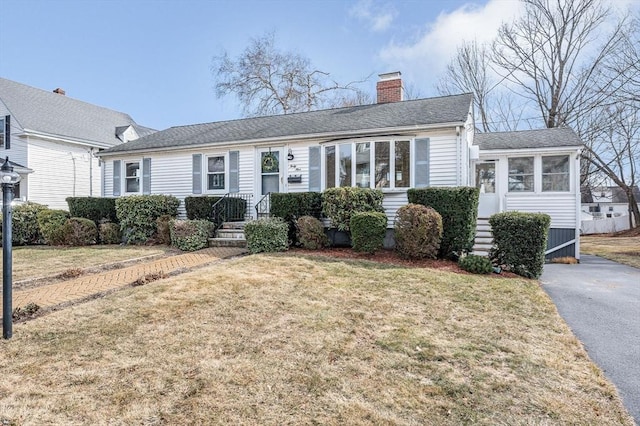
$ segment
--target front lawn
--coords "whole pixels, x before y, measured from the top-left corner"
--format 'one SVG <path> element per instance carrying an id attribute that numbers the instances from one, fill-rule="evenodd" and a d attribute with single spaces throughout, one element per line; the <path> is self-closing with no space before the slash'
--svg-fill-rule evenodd
<path id="1" fill-rule="evenodd" d="M 640 268 L 640 236 L 621 236 L 599 235 L 589 235 L 585 236 L 581 236 L 580 243 L 581 253 L 595 255 L 602 257 L 624 264 L 638 268 Z"/>
<path id="2" fill-rule="evenodd" d="M 566 424 L 633 425 L 614 388 L 590 360 L 536 280 L 455 274 L 438 270 L 385 265 L 368 262 L 284 254 L 235 258 L 201 269 L 112 294 L 14 326 L 14 339 L 0 342 L 0 421 L 10 424 L 349 424 L 448 425 L 473 424 Z"/>

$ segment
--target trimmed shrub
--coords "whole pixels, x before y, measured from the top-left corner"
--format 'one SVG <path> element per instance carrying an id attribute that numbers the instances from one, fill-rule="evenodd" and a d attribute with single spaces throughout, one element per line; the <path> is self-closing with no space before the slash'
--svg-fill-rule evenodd
<path id="1" fill-rule="evenodd" d="M 493 266 L 490 260 L 486 257 L 472 254 L 468 254 L 460 258 L 458 262 L 459 266 L 464 270 L 476 274 L 490 274 L 493 270 Z"/>
<path id="2" fill-rule="evenodd" d="M 396 241 L 395 249 L 399 255 L 405 258 L 412 258 L 419 259 L 430 258 L 434 259 L 437 257 L 440 243 L 443 231 L 442 219 L 439 213 L 432 208 L 417 204 L 408 204 L 397 210 L 394 228 L 395 243 Z"/>
<path id="3" fill-rule="evenodd" d="M 383 247 L 387 224 L 387 218 L 385 213 L 377 212 L 359 212 L 352 214 L 350 222 L 351 236 L 353 249 L 359 252 L 374 253 Z"/>
<path id="4" fill-rule="evenodd" d="M 183 251 L 194 251 L 199 250 L 208 246 L 208 239 L 211 235 L 213 231 L 213 224 L 206 220 L 171 220 L 169 224 L 171 240 L 172 245 Z"/>
<path id="5" fill-rule="evenodd" d="M 63 210 L 45 209 L 47 210 L 42 210 L 37 213 L 37 222 L 45 243 L 49 245 L 63 245 L 65 242 L 64 226 L 67 220 L 70 216 L 68 211 Z"/>
<path id="6" fill-rule="evenodd" d="M 171 228 L 171 224 L 170 222 L 174 219 L 168 215 L 163 215 L 156 219 L 156 230 L 155 239 L 157 244 L 170 245 L 172 244 Z M 210 222 L 211 226 L 214 225 Z"/>
<path id="7" fill-rule="evenodd" d="M 433 188 L 409 189 L 407 193 L 409 203 L 419 204 L 433 208 L 441 215 L 443 224 L 443 233 L 439 251 L 439 258 L 457 259 L 463 254 L 471 251 L 473 247 L 477 220 L 479 189 L 472 187 Z"/>
<path id="8" fill-rule="evenodd" d="M 65 245 L 78 246 L 83 246 L 96 244 L 98 235 L 96 223 L 89 219 L 72 217 L 73 218 L 68 219 L 63 227 Z"/>
<path id="9" fill-rule="evenodd" d="M 316 250 L 326 247 L 329 243 L 328 239 L 324 231 L 324 226 L 320 220 L 311 216 L 302 216 L 296 221 L 297 239 L 301 246 L 306 249 Z"/>
<path id="10" fill-rule="evenodd" d="M 98 226 L 100 243 L 105 244 L 121 244 L 121 236 L 120 225 L 116 223 L 110 222 L 103 222 Z"/>
<path id="11" fill-rule="evenodd" d="M 542 273 L 545 260 L 545 253 L 550 223 L 550 218 L 547 214 L 538 213 L 505 212 L 492 215 L 489 220 L 492 230 L 494 241 L 494 245 L 490 252 L 490 257 L 494 262 L 519 275 L 529 278 L 538 278 Z"/>
<path id="12" fill-rule="evenodd" d="M 355 187 L 338 187 L 326 189 L 322 194 L 323 214 L 330 219 L 334 227 L 341 231 L 349 231 L 350 221 L 352 214 L 360 212 L 384 212 L 382 204 L 384 196 L 381 190 Z"/>
<path id="13" fill-rule="evenodd" d="M 280 218 L 265 218 L 252 221 L 247 223 L 244 228 L 247 245 L 248 250 L 252 253 L 285 251 L 288 247 L 288 225 Z"/>
<path id="14" fill-rule="evenodd" d="M 117 218 L 115 205 L 116 199 L 114 198 L 88 197 L 68 197 L 66 199 L 71 217 L 77 217 L 86 218 L 92 220 L 97 224 L 106 221 L 113 222 L 117 222 Z"/>
<path id="15" fill-rule="evenodd" d="M 13 207 L 12 212 L 12 241 L 14 245 L 30 245 L 43 244 L 44 240 L 38 224 L 37 217 L 38 213 L 49 209 L 45 206 L 37 203 L 27 202 Z"/>
<path id="16" fill-rule="evenodd" d="M 116 213 L 127 244 L 143 244 L 150 240 L 156 232 L 156 219 L 163 215 L 168 215 L 176 218 L 178 211 L 178 207 L 180 202 L 175 196 L 161 195 L 137 195 L 122 197 L 116 199 Z"/>
<path id="17" fill-rule="evenodd" d="M 193 220 L 208 220 L 214 222 L 218 226 L 223 222 L 244 221 L 247 209 L 247 201 L 241 198 L 225 198 L 221 203 L 217 205 L 214 212 L 214 205 L 224 197 L 212 196 L 193 196 L 191 197 L 185 197 L 185 207 L 188 219 Z"/>
<path id="18" fill-rule="evenodd" d="M 322 194 L 317 192 L 303 192 L 301 193 L 274 193 L 270 194 L 270 215 L 273 217 L 279 217 L 285 220 L 289 226 L 289 240 L 292 244 L 296 244 L 297 240 L 296 220 L 304 216 L 311 216 L 320 219 L 322 211 Z"/>

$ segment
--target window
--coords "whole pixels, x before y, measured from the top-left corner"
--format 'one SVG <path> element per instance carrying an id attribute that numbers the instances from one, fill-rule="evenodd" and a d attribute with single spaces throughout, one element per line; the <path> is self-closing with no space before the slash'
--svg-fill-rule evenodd
<path id="1" fill-rule="evenodd" d="M 570 190 L 570 181 L 569 156 L 565 155 L 559 156 L 542 156 L 542 192 L 566 192 Z"/>
<path id="2" fill-rule="evenodd" d="M 225 156 L 212 156 L 207 158 L 207 190 L 225 190 Z"/>
<path id="3" fill-rule="evenodd" d="M 408 140 L 393 141 L 359 142 L 341 144 L 336 146 L 328 146 L 324 147 L 325 173 L 325 187 L 330 188 L 336 186 L 354 186 L 364 188 L 376 188 L 380 189 L 389 188 L 409 188 L 411 181 L 412 142 Z M 336 160 L 336 149 L 339 157 Z"/>
<path id="4" fill-rule="evenodd" d="M 131 163 L 125 163 L 125 191 L 128 193 L 138 193 L 140 190 L 140 162 L 133 162 Z"/>
<path id="5" fill-rule="evenodd" d="M 521 157 L 519 158 L 509 158 L 508 163 L 509 172 L 508 181 L 508 190 L 511 192 L 534 192 L 534 157 Z"/>

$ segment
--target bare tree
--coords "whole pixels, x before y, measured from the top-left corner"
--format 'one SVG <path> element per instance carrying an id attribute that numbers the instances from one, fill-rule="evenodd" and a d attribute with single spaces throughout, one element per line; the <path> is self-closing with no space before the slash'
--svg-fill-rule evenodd
<path id="1" fill-rule="evenodd" d="M 607 93 L 601 89 L 605 88 L 611 83 L 600 79 L 610 79 L 611 75 L 602 71 L 608 59 L 622 44 L 625 21 L 620 21 L 612 31 L 606 32 L 606 27 L 611 11 L 598 0 L 525 0 L 526 13 L 512 24 L 503 24 L 493 47 L 493 59 L 501 71 L 504 78 L 514 86 L 517 93 L 529 100 L 537 107 L 545 126 L 550 128 L 572 124 L 582 112 L 606 101 Z"/>
<path id="2" fill-rule="evenodd" d="M 489 78 L 490 66 L 490 55 L 486 45 L 478 45 L 476 41 L 472 42 L 465 42 L 458 48 L 454 57 L 447 67 L 445 74 L 440 80 L 437 86 L 438 92 L 444 95 L 449 95 L 464 92 L 474 93 L 474 108 L 484 132 L 495 130 L 488 113 L 489 91 L 493 83 Z"/>
<path id="3" fill-rule="evenodd" d="M 242 105 L 245 116 L 254 116 L 280 114 L 305 111 L 334 106 L 348 98 L 353 102 L 358 99 L 358 84 L 366 80 L 341 84 L 331 78 L 329 73 L 313 68 L 308 58 L 293 52 L 283 52 L 276 47 L 274 32 L 251 40 L 249 45 L 239 57 L 233 59 L 226 51 L 213 59 L 212 71 L 216 80 L 215 88 L 217 97 L 223 97 L 233 93 Z"/>

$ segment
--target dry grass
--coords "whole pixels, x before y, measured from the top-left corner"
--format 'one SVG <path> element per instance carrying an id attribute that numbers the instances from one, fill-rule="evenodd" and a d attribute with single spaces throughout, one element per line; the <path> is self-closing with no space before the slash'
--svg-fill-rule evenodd
<path id="1" fill-rule="evenodd" d="M 596 255 L 621 263 L 638 268 L 640 268 L 640 236 L 614 236 L 592 235 L 582 236 L 580 242 L 581 253 Z"/>
<path id="2" fill-rule="evenodd" d="M 283 254 L 250 256 L 231 260 L 182 275 L 135 287 L 15 326 L 13 340 L 0 342 L 0 417 L 15 424 L 123 424 L 244 424 L 277 425 L 286 424 L 493 425 L 568 424 L 633 425 L 614 389 L 591 362 L 536 281 L 520 279 L 498 279 L 418 268 L 393 267 L 362 261 L 341 261 Z"/>
<path id="3" fill-rule="evenodd" d="M 125 246 L 109 245 L 107 246 L 73 247 L 68 248 L 40 246 L 14 247 L 13 252 L 13 277 L 14 281 L 40 277 L 74 273 L 78 275 L 82 268 L 91 268 L 101 264 L 116 263 L 147 256 L 162 255 L 170 248 L 161 246 L 146 247 L 142 246 Z"/>
<path id="4" fill-rule="evenodd" d="M 551 259 L 551 263 L 564 264 L 578 264 L 578 260 L 574 257 L 570 256 L 565 256 L 567 257 L 559 257 Z"/>

